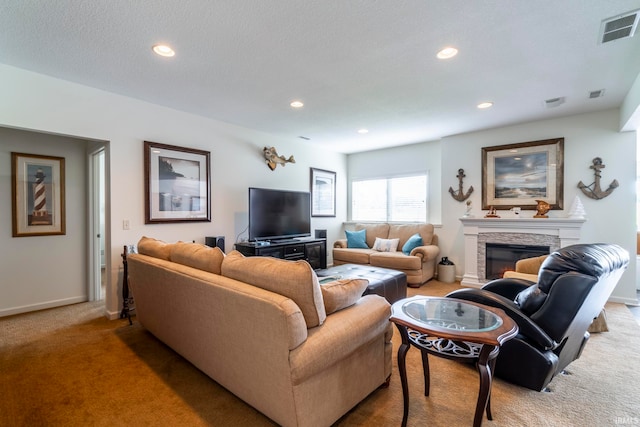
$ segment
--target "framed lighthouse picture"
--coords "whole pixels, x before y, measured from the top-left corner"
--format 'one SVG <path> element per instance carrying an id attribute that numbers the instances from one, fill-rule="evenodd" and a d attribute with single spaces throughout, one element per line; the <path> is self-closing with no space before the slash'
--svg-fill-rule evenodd
<path id="1" fill-rule="evenodd" d="M 65 158 L 12 152 L 12 227 L 13 237 L 41 236 L 50 235 L 66 235 L 65 222 Z"/>

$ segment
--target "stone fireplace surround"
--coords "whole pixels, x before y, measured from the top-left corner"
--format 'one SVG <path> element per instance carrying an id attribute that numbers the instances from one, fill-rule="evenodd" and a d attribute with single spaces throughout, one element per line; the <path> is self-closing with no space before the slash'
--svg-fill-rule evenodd
<path id="1" fill-rule="evenodd" d="M 488 281 L 485 277 L 485 257 L 486 243 L 498 243 L 549 246 L 551 252 L 563 247 L 580 242 L 581 228 L 586 220 L 582 218 L 461 218 L 460 220 L 463 224 L 465 251 L 464 274 L 461 282 L 461 286 L 480 287 Z"/>

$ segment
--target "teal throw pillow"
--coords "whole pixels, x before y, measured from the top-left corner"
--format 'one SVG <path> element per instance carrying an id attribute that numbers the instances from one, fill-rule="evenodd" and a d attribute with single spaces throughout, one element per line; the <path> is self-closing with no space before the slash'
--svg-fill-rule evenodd
<path id="1" fill-rule="evenodd" d="M 421 236 L 417 233 L 416 233 L 408 239 L 402 248 L 402 252 L 406 255 L 410 255 L 411 251 L 415 248 L 423 245 L 423 241 Z"/>
<path id="2" fill-rule="evenodd" d="M 346 235 L 347 239 L 347 248 L 359 248 L 368 249 L 366 242 L 366 229 L 358 231 L 351 231 L 345 230 Z"/>

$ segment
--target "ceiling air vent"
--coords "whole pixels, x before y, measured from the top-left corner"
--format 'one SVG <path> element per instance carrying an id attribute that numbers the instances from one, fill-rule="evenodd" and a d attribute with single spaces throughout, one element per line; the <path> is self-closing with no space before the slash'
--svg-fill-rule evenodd
<path id="1" fill-rule="evenodd" d="M 633 37 L 638 23 L 640 9 L 602 21 L 604 22 L 601 28 L 601 33 L 600 42 L 605 43 L 625 38 Z"/>
<path id="2" fill-rule="evenodd" d="M 600 90 L 590 91 L 589 94 L 589 99 L 599 98 L 600 97 L 604 96 L 605 89 L 601 89 Z"/>
<path id="3" fill-rule="evenodd" d="M 562 97 L 557 97 L 559 98 L 554 98 L 545 100 L 544 103 L 547 108 L 551 108 L 556 107 L 564 103 L 566 98 Z"/>

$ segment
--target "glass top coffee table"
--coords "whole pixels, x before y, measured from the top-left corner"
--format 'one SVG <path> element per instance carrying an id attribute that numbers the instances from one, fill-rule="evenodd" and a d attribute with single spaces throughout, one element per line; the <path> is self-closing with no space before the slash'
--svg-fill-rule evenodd
<path id="1" fill-rule="evenodd" d="M 403 389 L 404 409 L 402 427 L 406 426 L 408 415 L 409 402 L 408 383 L 406 373 L 406 354 L 412 344 L 421 351 L 423 364 L 425 387 L 425 396 L 429 396 L 429 373 L 428 354 L 451 359 L 474 361 L 480 376 L 480 385 L 473 426 L 478 427 L 482 424 L 484 410 L 491 421 L 490 396 L 495 360 L 502 344 L 516 335 L 519 329 L 514 321 L 500 309 L 453 298 L 445 298 L 418 296 L 400 300 L 392 305 L 392 314 L 390 320 L 397 326 L 402 338 L 402 343 L 398 351 L 398 366 Z"/>

